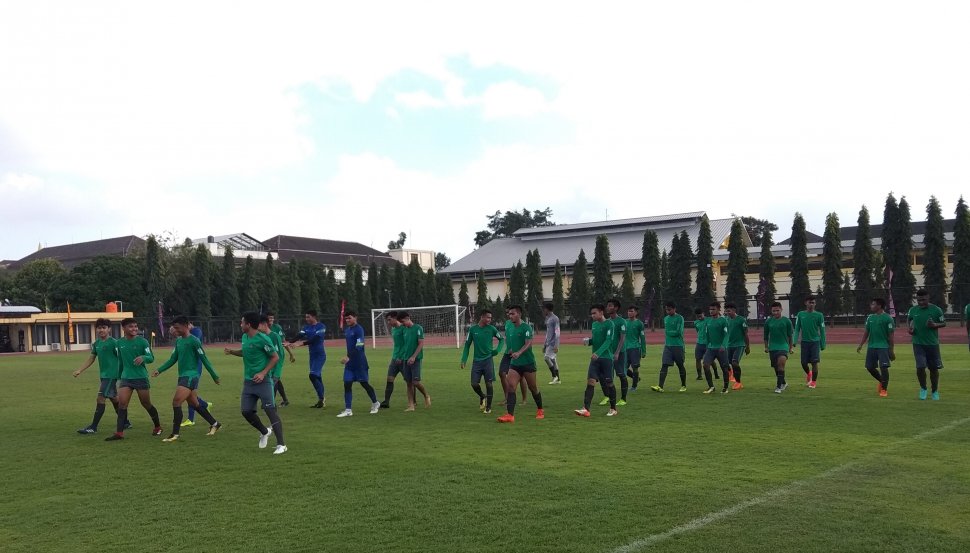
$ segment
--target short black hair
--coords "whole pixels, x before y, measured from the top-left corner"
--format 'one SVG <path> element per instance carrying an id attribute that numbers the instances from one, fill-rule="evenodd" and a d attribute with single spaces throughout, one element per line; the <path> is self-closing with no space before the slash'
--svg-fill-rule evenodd
<path id="1" fill-rule="evenodd" d="M 549 311 L 554 311 L 554 304 L 551 302 L 547 302 L 543 303 L 543 308 L 547 309 Z"/>
<path id="2" fill-rule="evenodd" d="M 351 316 L 356 318 L 358 316 L 357 312 L 351 309 L 345 309 L 344 313 L 344 317 Z"/>
<path id="3" fill-rule="evenodd" d="M 513 310 L 521 314 L 523 310 L 521 306 L 519 305 L 513 305 L 507 308 L 508 311 L 513 311 Z"/>
<path id="4" fill-rule="evenodd" d="M 771 308 L 778 307 L 778 308 L 782 308 L 782 306 L 781 302 L 775 301 L 770 306 Z"/>
<path id="5" fill-rule="evenodd" d="M 872 298 L 871 302 L 874 302 L 882 308 L 884 308 L 886 304 L 885 299 L 884 299 L 880 297 L 874 297 L 876 298 Z"/>
<path id="6" fill-rule="evenodd" d="M 638 312 L 639 312 L 639 308 L 638 307 L 634 305 L 631 305 L 626 309 L 631 310 Z"/>
<path id="7" fill-rule="evenodd" d="M 275 313 L 272 311 L 267 311 L 266 314 L 269 317 L 275 317 Z"/>
<path id="8" fill-rule="evenodd" d="M 601 312 L 605 312 L 605 306 L 602 304 L 595 304 L 591 305 L 590 310 L 597 310 Z"/>
<path id="9" fill-rule="evenodd" d="M 616 308 L 619 309 L 623 306 L 620 300 L 616 298 L 612 298 L 607 301 L 607 305 L 612 305 Z"/>
<path id="10" fill-rule="evenodd" d="M 676 309 L 676 303 L 672 301 L 669 301 L 665 302 L 664 306 L 668 308 L 672 308 Z M 695 309 L 695 313 L 700 311 L 698 308 L 696 311 Z"/>
<path id="11" fill-rule="evenodd" d="M 126 326 L 133 323 L 138 324 L 136 319 L 132 318 L 126 318 L 121 321 L 121 326 Z"/>
<path id="12" fill-rule="evenodd" d="M 268 314 L 260 314 L 259 317 L 259 322 L 260 324 L 264 323 L 269 324 L 269 318 Z"/>
<path id="13" fill-rule="evenodd" d="M 703 315 L 704 313 L 704 309 L 700 307 L 696 307 L 698 308 L 695 308 L 694 313 L 696 315 Z"/>
<path id="14" fill-rule="evenodd" d="M 736 304 L 732 302 L 729 302 L 725 304 L 724 308 L 727 309 L 735 309 L 736 311 L 737 307 Z"/>
<path id="15" fill-rule="evenodd" d="M 804 302 L 813 301 L 817 300 L 815 299 L 817 298 L 813 295 L 809 295 L 805 298 Z"/>
<path id="16" fill-rule="evenodd" d="M 188 326 L 189 322 L 188 318 L 185 316 L 177 316 L 179 317 L 175 317 L 171 322 L 170 325 L 177 325 Z"/>
<path id="17" fill-rule="evenodd" d="M 104 318 L 100 318 L 96 320 L 95 325 L 96 328 L 102 326 L 106 327 L 110 327 L 111 323 L 108 319 Z"/>
<path id="18" fill-rule="evenodd" d="M 716 301 L 709 303 L 709 307 L 714 307 L 721 308 L 721 303 L 717 301 Z"/>
<path id="19" fill-rule="evenodd" d="M 309 309 L 305 311 L 305 315 L 309 315 L 315 318 L 319 317 L 318 316 L 317 310 L 313 309 Z"/>
<path id="20" fill-rule="evenodd" d="M 397 318 L 399 321 L 410 317 L 409 313 L 406 311 L 401 311 L 397 313 Z"/>
<path id="21" fill-rule="evenodd" d="M 260 321 L 260 314 L 255 311 L 247 311 L 242 314 L 242 320 L 250 326 L 254 328 L 257 327 Z"/>
<path id="22" fill-rule="evenodd" d="M 486 309 L 482 309 L 481 311 L 480 309 L 479 316 L 480 318 L 485 316 L 486 315 L 492 315 L 492 313 L 490 310 Z"/>
<path id="23" fill-rule="evenodd" d="M 927 296 L 929 295 L 928 291 L 924 288 L 922 288 L 918 290 L 917 289 L 916 296 L 920 297 Z"/>
<path id="24" fill-rule="evenodd" d="M 390 311 L 386 313 L 385 314 L 385 318 L 392 318 L 397 319 L 398 315 L 398 311 Z"/>

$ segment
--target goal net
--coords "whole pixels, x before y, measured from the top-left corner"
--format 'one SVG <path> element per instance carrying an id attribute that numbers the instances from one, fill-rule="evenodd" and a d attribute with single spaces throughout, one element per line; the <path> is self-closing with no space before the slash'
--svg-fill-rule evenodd
<path id="1" fill-rule="evenodd" d="M 459 305 L 440 305 L 442 306 L 389 308 L 372 309 L 372 345 L 375 349 L 379 347 L 392 347 L 390 328 L 385 317 L 388 312 L 395 311 L 399 313 L 406 312 L 410 315 L 411 320 L 422 327 L 425 335 L 424 342 L 424 347 L 462 347 L 466 325 L 465 320 L 467 308 Z"/>

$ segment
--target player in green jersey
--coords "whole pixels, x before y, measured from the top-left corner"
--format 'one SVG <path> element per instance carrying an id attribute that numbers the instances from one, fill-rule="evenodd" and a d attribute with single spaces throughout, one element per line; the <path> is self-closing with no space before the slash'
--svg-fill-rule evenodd
<path id="1" fill-rule="evenodd" d="M 75 378 L 79 376 L 97 360 L 99 364 L 100 382 L 98 393 L 96 399 L 96 408 L 91 424 L 78 430 L 78 433 L 83 435 L 96 433 L 100 421 L 105 411 L 106 400 L 111 402 L 117 415 L 118 408 L 117 393 L 117 381 L 120 376 L 120 362 L 117 349 L 117 341 L 110 334 L 110 321 L 101 317 L 95 324 L 97 339 L 91 346 L 91 353 L 84 364 L 72 374 Z"/>
<path id="2" fill-rule="evenodd" d="M 724 389 L 727 389 L 729 382 L 733 382 L 732 390 L 738 390 L 743 389 L 740 361 L 743 355 L 750 355 L 750 344 L 748 332 L 747 318 L 739 316 L 736 304 L 728 302 L 725 306 L 728 328 L 728 358 L 731 364 L 729 379 L 724 381 Z"/>
<path id="3" fill-rule="evenodd" d="M 612 298 L 606 302 L 606 320 L 614 325 L 611 342 L 611 350 L 613 357 L 613 367 L 616 378 L 620 380 L 620 399 L 616 401 L 617 406 L 626 406 L 629 384 L 626 372 L 626 337 L 627 331 L 626 320 L 618 315 L 622 305 L 618 298 Z M 610 402 L 609 397 L 604 397 L 599 404 L 605 406 Z"/>
<path id="4" fill-rule="evenodd" d="M 793 338 L 794 332 L 791 320 L 782 316 L 782 304 L 776 301 L 770 305 L 771 315 L 764 323 L 764 337 L 765 353 L 769 353 L 770 365 L 775 370 L 776 378 L 776 386 L 774 393 L 781 394 L 787 387 L 785 372 L 787 361 L 793 350 L 794 345 Z"/>
<path id="5" fill-rule="evenodd" d="M 493 397 L 493 385 L 495 378 L 494 362 L 493 358 L 501 351 L 504 341 L 497 328 L 492 325 L 492 311 L 484 309 L 480 311 L 478 324 L 469 327 L 467 336 L 461 358 L 460 366 L 463 370 L 467 362 L 471 346 L 474 345 L 475 351 L 472 364 L 471 375 L 471 386 L 479 398 L 479 408 L 486 414 L 490 414 Z M 483 377 L 485 381 L 486 389 L 484 393 L 481 388 L 481 381 Z M 493 342 L 497 338 L 499 343 L 493 347 Z"/>
<path id="6" fill-rule="evenodd" d="M 675 364 L 678 368 L 681 382 L 680 392 L 686 392 L 686 369 L 684 364 L 685 358 L 684 326 L 685 322 L 683 317 L 676 312 L 676 303 L 669 301 L 665 303 L 665 312 L 664 325 L 665 339 L 658 385 L 650 387 L 654 391 L 662 394 L 669 367 Z"/>
<path id="7" fill-rule="evenodd" d="M 272 311 L 267 313 L 270 331 L 278 336 L 280 340 L 280 344 L 283 350 L 279 353 L 281 357 L 276 368 L 273 373 L 274 387 L 274 393 L 279 394 L 281 398 L 280 407 L 284 407 L 289 405 L 283 382 L 281 378 L 285 362 L 283 356 L 283 351 L 287 352 L 290 364 L 295 363 L 295 356 L 290 346 L 286 344 L 285 335 L 283 329 L 275 320 L 275 315 Z"/>
<path id="8" fill-rule="evenodd" d="M 531 348 L 534 336 L 532 325 L 522 320 L 522 306 L 512 305 L 508 311 L 512 325 L 506 335 L 506 344 L 511 357 L 508 378 L 509 390 L 506 394 L 506 401 L 507 413 L 496 420 L 501 423 L 513 423 L 516 403 L 516 393 L 520 380 L 525 380 L 537 407 L 536 419 L 544 419 L 544 414 L 542 398 L 537 385 L 535 358 Z"/>
<path id="9" fill-rule="evenodd" d="M 134 318 L 125 318 L 121 323 L 124 330 L 124 337 L 117 341 L 117 347 L 121 370 L 118 392 L 118 399 L 119 405 L 116 432 L 105 440 L 108 441 L 120 440 L 124 438 L 124 430 L 128 421 L 128 407 L 132 394 L 136 393 L 142 406 L 148 412 L 154 425 L 152 435 L 161 435 L 163 431 L 160 425 L 157 409 L 152 404 L 150 394 L 150 386 L 146 364 L 154 362 L 154 356 L 148 341 L 140 335 L 138 323 Z"/>
<path id="10" fill-rule="evenodd" d="M 508 375 L 511 367 L 511 351 L 508 346 L 508 342 L 506 340 L 506 349 L 500 361 L 499 372 L 499 376 L 503 389 L 503 398 L 509 393 Z M 506 315 L 503 327 L 503 336 L 507 337 L 510 331 L 514 326 L 511 321 L 510 313 L 510 309 L 506 309 L 505 313 Z M 526 396 L 527 384 L 525 380 L 520 379 L 521 399 L 520 404 L 526 404 Z"/>
<path id="11" fill-rule="evenodd" d="M 724 386 L 722 390 L 722 394 L 728 393 L 728 379 L 729 363 L 727 357 L 728 324 L 726 319 L 720 315 L 721 303 L 714 301 L 709 306 L 709 314 L 704 327 L 704 337 L 706 344 L 706 350 L 703 361 L 705 376 L 708 386 L 703 394 L 712 394 L 716 391 L 713 384 L 711 368 L 715 361 L 719 363 L 724 373 Z"/>
<path id="12" fill-rule="evenodd" d="M 173 410 L 173 430 L 170 436 L 161 441 L 166 442 L 173 442 L 179 439 L 179 432 L 183 419 L 182 404 L 188 402 L 210 425 L 208 435 L 213 435 L 221 428 L 221 424 L 210 414 L 207 408 L 199 400 L 197 392 L 199 378 L 196 366 L 201 362 L 216 384 L 219 385 L 219 377 L 209 361 L 199 340 L 190 334 L 190 324 L 185 316 L 174 318 L 170 326 L 177 338 L 171 357 L 151 374 L 156 377 L 178 363 L 178 382 L 172 402 Z"/>
<path id="13" fill-rule="evenodd" d="M 587 375 L 587 384 L 584 396 L 583 408 L 573 411 L 579 416 L 587 418 L 591 416 L 589 409 L 594 393 L 595 385 L 599 383 L 605 396 L 609 399 L 610 408 L 606 416 L 615 416 L 619 413 L 616 409 L 616 392 L 613 380 L 614 372 L 611 365 L 614 359 L 611 348 L 615 326 L 605 318 L 605 307 L 601 304 L 594 304 L 590 309 L 590 317 L 592 321 L 592 336 L 587 340 L 592 349 L 592 353 Z"/>
<path id="14" fill-rule="evenodd" d="M 632 391 L 636 391 L 640 380 L 639 372 L 641 363 L 641 359 L 645 358 L 646 350 L 645 325 L 639 318 L 639 311 L 638 307 L 632 305 L 627 308 L 625 346 L 626 370 L 626 376 L 632 380 L 630 388 Z"/>
<path id="15" fill-rule="evenodd" d="M 705 329 L 708 320 L 706 316 L 706 309 L 698 307 L 694 311 L 694 328 L 696 332 L 696 341 L 694 351 L 696 374 L 696 380 L 702 380 L 703 362 L 707 349 Z M 713 377 L 716 381 L 720 379 L 718 368 L 718 364 L 712 365 L 713 371 Z M 721 367 L 722 372 L 724 367 Z"/>
<path id="16" fill-rule="evenodd" d="M 241 338 L 241 346 L 237 349 L 225 348 L 223 353 L 243 358 L 244 378 L 240 404 L 241 414 L 260 434 L 258 445 L 260 449 L 266 448 L 270 434 L 275 434 L 277 443 L 274 454 L 282 454 L 288 450 L 283 437 L 283 425 L 276 408 L 271 375 L 270 374 L 279 359 L 279 353 L 267 335 L 260 332 L 261 316 L 256 312 L 245 312 L 240 320 Z M 261 405 L 271 423 L 271 428 L 267 428 L 260 419 L 256 410 L 257 404 Z"/>
<path id="17" fill-rule="evenodd" d="M 968 344 L 968 348 L 970 348 L 970 302 L 965 306 L 964 313 L 964 319 L 965 327 L 967 332 Z"/>
<path id="18" fill-rule="evenodd" d="M 407 312 L 398 312 L 398 320 L 402 323 L 403 331 L 402 355 L 403 361 L 403 376 L 407 384 L 408 407 L 405 411 L 410 412 L 415 410 L 416 400 L 416 390 L 421 392 L 424 397 L 425 408 L 431 408 L 431 398 L 421 380 L 421 370 L 423 358 L 424 338 L 424 331 L 422 326 L 414 323 Z"/>
<path id="19" fill-rule="evenodd" d="M 816 389 L 820 359 L 820 352 L 824 350 L 826 346 L 825 324 L 824 315 L 816 310 L 816 297 L 808 296 L 805 301 L 806 309 L 797 313 L 794 328 L 794 344 L 799 345 L 799 334 L 801 334 L 801 364 L 806 376 L 806 384 L 809 388 Z"/>
<path id="20" fill-rule="evenodd" d="M 395 385 L 396 376 L 403 373 L 403 364 L 404 360 L 403 353 L 404 328 L 399 320 L 397 311 L 390 311 L 385 314 L 385 319 L 392 341 L 392 350 L 388 367 L 385 391 L 385 400 L 381 402 L 380 407 L 385 409 L 390 407 L 390 401 Z"/>
<path id="21" fill-rule="evenodd" d="M 912 344 L 920 389 L 919 396 L 920 400 L 925 400 L 927 396 L 927 369 L 929 369 L 932 396 L 932 400 L 939 400 L 939 371 L 944 367 L 940 354 L 939 329 L 946 326 L 945 316 L 941 308 L 929 302 L 929 294 L 925 289 L 921 289 L 916 292 L 917 305 L 911 308 L 908 313 L 909 333 L 912 337 Z"/>
<path id="22" fill-rule="evenodd" d="M 881 298 L 873 298 L 870 304 L 871 313 L 867 318 L 865 324 L 865 330 L 861 341 L 857 348 L 857 353 L 861 352 L 862 346 L 869 342 L 865 362 L 865 369 L 878 381 L 877 390 L 879 397 L 888 397 L 889 371 L 891 361 L 895 361 L 894 344 L 894 338 L 893 334 L 895 326 L 894 318 L 885 312 L 885 300 Z"/>

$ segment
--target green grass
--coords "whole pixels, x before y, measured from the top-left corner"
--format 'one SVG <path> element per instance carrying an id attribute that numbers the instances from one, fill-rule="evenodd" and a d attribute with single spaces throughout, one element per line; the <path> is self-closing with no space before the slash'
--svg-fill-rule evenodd
<path id="1" fill-rule="evenodd" d="M 519 409 L 517 423 L 506 427 L 481 414 L 453 349 L 428 350 L 424 377 L 434 400 L 433 409 L 404 414 L 404 386 L 399 383 L 390 410 L 368 416 L 364 392 L 355 387 L 356 413 L 352 419 L 334 418 L 342 405 L 341 371 L 333 354 L 325 370 L 329 406 L 321 411 L 306 408 L 314 400 L 302 357 L 283 374 L 293 406 L 281 410 L 290 452 L 280 457 L 256 448 L 257 434 L 238 414 L 241 361 L 213 355 L 224 380 L 220 387 L 204 376 L 202 390 L 227 428 L 213 438 L 205 437 L 205 424 L 183 431 L 183 441 L 165 445 L 149 435 L 150 421 L 139 405 L 130 409 L 134 428 L 123 442 L 104 443 L 114 419 L 110 407 L 97 436 L 78 436 L 73 430 L 89 423 L 97 385 L 95 367 L 76 381 L 70 374 L 84 354 L 0 356 L 0 417 L 4 430 L 0 450 L 3 502 L 0 506 L 0 551 L 340 551 L 605 552 L 847 464 L 852 465 L 705 526 L 664 540 L 648 549 L 660 551 L 970 551 L 970 481 L 970 422 L 916 441 L 913 436 L 968 418 L 970 379 L 966 346 L 944 346 L 943 402 L 917 401 L 912 357 L 904 346 L 893 370 L 889 399 L 880 399 L 852 346 L 831 346 L 825 353 L 818 390 L 806 390 L 800 368 L 789 371 L 792 385 L 781 397 L 771 393 L 775 381 L 762 353 L 744 360 L 745 391 L 705 397 L 689 366 L 689 393 L 654 394 L 646 388 L 656 380 L 659 348 L 651 347 L 643 374 L 646 380 L 617 418 L 605 418 L 605 408 L 595 406 L 593 419 L 580 419 L 571 413 L 582 401 L 588 349 L 565 347 L 561 354 L 565 385 L 542 387 L 548 418 L 536 422 L 532 405 Z M 174 370 L 153 382 L 153 398 L 168 433 Z M 370 352 L 376 389 L 382 394 L 387 351 Z M 544 366 L 539 381 L 549 381 Z"/>

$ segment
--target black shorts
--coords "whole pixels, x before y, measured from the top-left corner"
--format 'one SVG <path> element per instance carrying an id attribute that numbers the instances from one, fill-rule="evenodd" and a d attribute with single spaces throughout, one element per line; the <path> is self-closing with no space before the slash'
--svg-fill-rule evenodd
<path id="1" fill-rule="evenodd" d="M 599 357 L 599 358 L 590 362 L 587 375 L 588 379 L 593 379 L 598 381 L 603 384 L 607 384 L 612 383 L 613 370 L 612 366 L 613 362 L 610 357 Z"/>
<path id="2" fill-rule="evenodd" d="M 473 361 L 471 371 L 471 385 L 478 385 L 483 377 L 487 383 L 494 382 L 495 378 L 494 364 L 493 359 L 490 357 L 480 361 Z"/>
<path id="3" fill-rule="evenodd" d="M 191 390 L 197 390 L 199 381 L 199 377 L 195 376 L 195 377 L 184 376 L 178 378 L 177 386 L 187 388 Z"/>
<path id="4" fill-rule="evenodd" d="M 150 389 L 150 384 L 148 379 L 120 379 L 118 386 L 120 388 L 128 387 L 127 388 L 135 390 L 146 390 Z"/>
<path id="5" fill-rule="evenodd" d="M 744 354 L 745 346 L 727 347 L 727 354 L 729 361 L 733 364 L 739 364 Z"/>
<path id="6" fill-rule="evenodd" d="M 664 346 L 662 357 L 662 365 L 682 365 L 685 360 L 685 350 L 683 346 Z"/>
<path id="7" fill-rule="evenodd" d="M 703 364 L 709 366 L 713 365 L 714 360 L 717 360 L 722 369 L 729 366 L 727 352 L 718 348 L 707 348 L 703 358 Z"/>
<path id="8" fill-rule="evenodd" d="M 930 369 L 943 369 L 943 363 L 941 358 L 939 345 L 927 345 L 913 344 L 913 349 L 915 360 L 916 369 L 932 368 Z"/>
<path id="9" fill-rule="evenodd" d="M 789 350 L 769 350 L 770 365 L 772 369 L 779 369 L 778 363 L 779 359 L 783 357 L 787 360 L 789 356 Z"/>
<path id="10" fill-rule="evenodd" d="M 510 369 L 515 371 L 521 375 L 528 373 L 535 373 L 537 369 L 535 364 L 531 364 L 525 365 L 520 366 L 514 365 L 510 365 Z"/>
<path id="11" fill-rule="evenodd" d="M 800 362 L 804 365 L 820 362 L 820 353 L 821 349 L 820 342 L 814 341 L 811 342 L 807 341 L 802 341 L 801 343 Z"/>
<path id="12" fill-rule="evenodd" d="M 502 357 L 500 364 L 499 372 L 503 375 L 507 374 L 510 369 L 511 365 L 511 355 L 506 353 Z"/>
<path id="13" fill-rule="evenodd" d="M 625 367 L 630 368 L 640 368 L 641 362 L 641 352 L 640 348 L 627 348 L 625 354 L 626 358 Z"/>
<path id="14" fill-rule="evenodd" d="M 413 364 L 409 364 L 406 360 L 403 364 L 403 370 L 402 372 L 405 382 L 421 382 L 421 377 L 422 359 L 417 359 Z"/>
<path id="15" fill-rule="evenodd" d="M 394 360 L 392 359 L 389 363 L 388 367 L 387 376 L 393 378 L 400 374 L 404 372 L 404 362 L 400 360 Z"/>
<path id="16" fill-rule="evenodd" d="M 891 366 L 888 348 L 868 348 L 866 354 L 865 367 L 868 369 L 874 369 L 878 367 L 883 368 L 887 368 Z"/>

